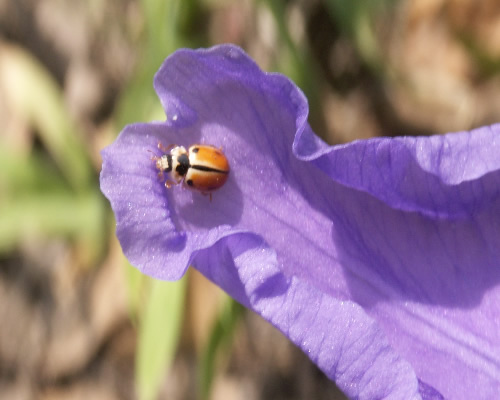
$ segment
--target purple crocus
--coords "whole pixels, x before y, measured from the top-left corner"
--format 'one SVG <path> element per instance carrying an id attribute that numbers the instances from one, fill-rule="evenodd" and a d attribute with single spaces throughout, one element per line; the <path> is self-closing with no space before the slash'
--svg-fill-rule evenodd
<path id="1" fill-rule="evenodd" d="M 235 299 L 273 324 L 308 355 L 351 399 L 494 399 L 500 394 L 500 124 L 470 131 L 431 137 L 376 138 L 337 146 L 328 146 L 312 132 L 307 122 L 308 104 L 302 92 L 285 76 L 262 72 L 242 50 L 229 44 L 205 50 L 179 50 L 164 61 L 153 82 L 166 113 L 166 121 L 127 125 L 114 143 L 102 151 L 101 189 L 110 201 L 116 217 L 118 238 L 129 261 L 147 275 L 168 280 L 179 279 L 191 264 Z M 188 146 L 196 142 L 222 147 L 232 169 L 227 183 L 210 198 L 178 185 L 168 190 L 158 178 L 151 151 L 159 156 L 158 143 Z"/>

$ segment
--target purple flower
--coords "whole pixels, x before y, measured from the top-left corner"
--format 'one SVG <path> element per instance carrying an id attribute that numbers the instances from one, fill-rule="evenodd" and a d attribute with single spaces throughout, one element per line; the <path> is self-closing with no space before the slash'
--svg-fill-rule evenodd
<path id="1" fill-rule="evenodd" d="M 155 78 L 155 87 L 166 113 L 167 121 L 127 126 L 114 143 L 102 152 L 101 189 L 110 201 L 116 217 L 118 237 L 127 259 L 144 273 L 159 279 L 179 279 L 191 264 L 237 300 L 267 319 L 305 352 L 349 397 L 360 399 L 492 399 L 500 393 L 500 125 L 447 135 L 417 138 L 379 138 L 330 147 L 315 136 L 307 123 L 308 105 L 303 93 L 285 76 L 263 72 L 237 47 L 227 45 L 205 50 L 179 50 L 165 61 Z M 159 179 L 150 151 L 160 155 L 157 143 L 188 145 L 200 143 L 222 146 L 232 168 L 228 182 L 210 198 L 177 185 L 167 190 Z"/>

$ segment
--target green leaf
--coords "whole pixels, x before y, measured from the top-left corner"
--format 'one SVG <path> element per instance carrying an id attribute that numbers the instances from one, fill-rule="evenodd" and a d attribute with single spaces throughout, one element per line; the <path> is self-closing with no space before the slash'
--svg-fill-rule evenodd
<path id="1" fill-rule="evenodd" d="M 327 0 L 326 3 L 331 16 L 341 28 L 346 35 L 351 38 L 361 57 L 369 67 L 376 71 L 381 71 L 383 64 L 381 47 L 377 40 L 375 28 L 377 18 L 381 16 L 383 12 L 391 8 L 396 4 L 396 0 L 380 0 L 376 1 L 356 0 L 344 1 L 346 0 Z"/>
<path id="2" fill-rule="evenodd" d="M 35 128 L 41 140 L 59 167 L 70 185 L 74 188 L 80 190 L 88 186 L 93 173 L 91 165 L 74 124 L 65 105 L 61 89 L 54 79 L 41 63 L 28 52 L 19 47 L 2 45 L 0 61 L 0 77 L 7 101 L 15 112 L 19 114 Z"/>
<path id="3" fill-rule="evenodd" d="M 89 253 L 87 259 L 92 260 L 101 251 L 107 232 L 105 228 L 105 220 L 106 212 L 101 194 L 91 191 L 77 195 L 61 191 L 42 194 L 27 193 L 13 198 L 4 198 L 0 204 L 0 253 L 5 253 L 11 251 L 23 240 L 37 237 L 42 238 L 61 235 L 81 240 L 85 245 L 85 249 Z"/>
<path id="4" fill-rule="evenodd" d="M 53 191 L 59 192 L 61 191 L 70 192 L 66 182 L 58 170 L 46 155 L 39 152 L 33 152 L 27 155 L 18 154 L 10 149 L 0 147 L 0 173 L 0 202 L 8 198 L 12 199 L 17 196 L 28 196 L 35 197 L 39 194 L 47 194 Z"/>
<path id="5" fill-rule="evenodd" d="M 310 53 L 307 46 L 301 43 L 296 43 L 293 39 L 288 28 L 286 6 L 286 2 L 282 0 L 263 0 L 263 2 L 269 9 L 274 19 L 279 32 L 280 37 L 285 47 L 285 51 L 282 51 L 278 60 L 278 67 L 280 71 L 292 79 L 305 93 L 310 106 L 310 117 L 312 121 L 317 121 L 321 119 L 320 94 L 321 78 L 321 72 L 319 67 Z"/>
<path id="6" fill-rule="evenodd" d="M 128 260 L 124 258 L 124 266 L 125 276 L 128 294 L 129 311 L 130 317 L 133 323 L 137 324 L 137 320 L 140 309 L 141 301 L 142 300 L 146 283 L 150 283 L 146 276 L 139 270 L 131 265 Z"/>
<path id="7" fill-rule="evenodd" d="M 180 0 L 141 0 L 145 21 L 145 29 L 143 41 L 142 55 L 138 58 L 141 60 L 137 67 L 135 75 L 124 92 L 117 107 L 116 124 L 120 128 L 127 124 L 138 121 L 165 120 L 165 115 L 153 87 L 153 79 L 156 72 L 165 58 L 179 47 L 180 41 L 177 23 L 181 5 Z"/>
<path id="8" fill-rule="evenodd" d="M 139 331 L 136 364 L 136 381 L 138 393 L 140 400 L 152 400 L 156 398 L 161 382 L 167 370 L 173 359 L 179 339 L 184 309 L 186 278 L 176 282 L 166 282 L 155 280 L 151 282 L 151 291 L 139 327 Z"/>

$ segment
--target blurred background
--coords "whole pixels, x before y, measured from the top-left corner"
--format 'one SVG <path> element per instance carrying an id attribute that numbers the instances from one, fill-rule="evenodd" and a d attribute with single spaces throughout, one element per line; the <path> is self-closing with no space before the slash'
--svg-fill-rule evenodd
<path id="1" fill-rule="evenodd" d="M 206 47 L 228 41 L 242 46 L 266 71 L 279 71 L 291 77 L 305 92 L 311 105 L 310 122 L 314 130 L 332 145 L 375 136 L 424 135 L 462 130 L 500 121 L 500 2 L 494 0 L 125 0 L 0 0 L 0 399 L 141 399 L 340 399 L 345 398 L 303 354 L 260 318 L 242 309 L 193 270 L 175 283 L 151 281 L 126 263 L 114 234 L 114 220 L 108 203 L 99 190 L 100 150 L 113 141 L 126 123 L 164 118 L 152 86 L 153 75 L 165 57 L 180 47 Z"/>

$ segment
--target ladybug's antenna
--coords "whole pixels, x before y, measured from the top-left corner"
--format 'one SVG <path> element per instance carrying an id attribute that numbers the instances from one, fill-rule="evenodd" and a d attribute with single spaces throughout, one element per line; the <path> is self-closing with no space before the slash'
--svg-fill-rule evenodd
<path id="1" fill-rule="evenodd" d="M 154 155 L 151 158 L 151 160 L 156 162 L 157 161 L 161 158 L 157 155 L 156 154 L 156 153 L 149 149 L 147 151 L 151 153 L 152 154 Z"/>

